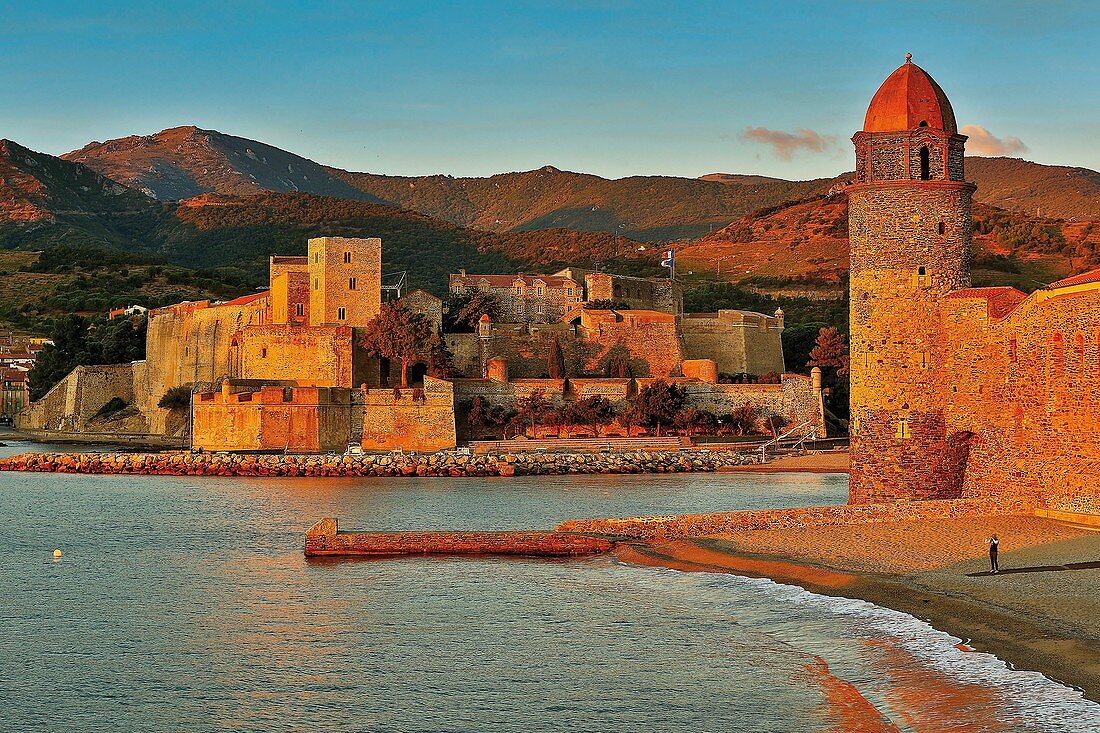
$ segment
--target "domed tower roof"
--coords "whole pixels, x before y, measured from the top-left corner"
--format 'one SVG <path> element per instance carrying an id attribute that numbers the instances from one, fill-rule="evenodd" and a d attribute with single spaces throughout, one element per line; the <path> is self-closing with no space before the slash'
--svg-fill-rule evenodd
<path id="1" fill-rule="evenodd" d="M 906 62 L 891 74 L 883 83 L 874 96 L 868 108 L 863 129 L 868 132 L 893 132 L 925 127 L 957 134 L 956 121 L 950 102 L 941 88 L 928 73 L 911 61 L 911 54 L 906 54 Z"/>

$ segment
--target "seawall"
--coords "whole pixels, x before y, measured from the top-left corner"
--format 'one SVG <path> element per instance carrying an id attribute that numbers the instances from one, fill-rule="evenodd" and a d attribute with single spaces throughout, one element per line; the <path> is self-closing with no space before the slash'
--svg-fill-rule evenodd
<path id="1" fill-rule="evenodd" d="M 326 518 L 318 522 L 306 532 L 304 552 L 309 557 L 362 555 L 366 556 L 390 556 L 432 554 L 518 555 L 522 556 L 567 557 L 606 553 L 613 547 L 613 542 L 607 538 L 571 533 L 535 531 L 463 532 L 458 531 L 422 532 L 340 532 L 336 518 Z"/>
<path id="2" fill-rule="evenodd" d="M 711 472 L 754 462 L 756 456 L 732 451 L 713 452 L 693 451 L 644 452 L 612 454 L 572 454 L 510 453 L 470 456 L 448 453 L 425 455 L 282 455 L 211 453 L 194 454 L 180 451 L 155 453 L 28 453 L 0 459 L 0 470 L 13 471 L 103 474 L 244 476 L 348 476 L 352 477 L 373 476 L 390 477 L 413 476 L 451 477 L 586 474 L 619 474 Z"/>

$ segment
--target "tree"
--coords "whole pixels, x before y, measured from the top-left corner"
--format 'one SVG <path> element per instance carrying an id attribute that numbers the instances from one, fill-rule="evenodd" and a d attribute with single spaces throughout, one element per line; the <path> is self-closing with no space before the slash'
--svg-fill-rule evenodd
<path id="1" fill-rule="evenodd" d="M 757 416 L 756 411 L 752 404 L 746 402 L 737 408 L 729 415 L 724 420 L 737 435 L 748 435 L 756 432 L 757 426 Z"/>
<path id="2" fill-rule="evenodd" d="M 529 425 L 532 430 L 550 414 L 553 408 L 541 391 L 536 391 L 517 401 L 515 406 L 517 415 L 520 419 L 522 425 Z"/>
<path id="3" fill-rule="evenodd" d="M 548 365 L 548 372 L 551 379 L 563 379 L 567 376 L 564 355 L 559 341 L 556 337 L 551 344 L 547 361 Z"/>
<path id="4" fill-rule="evenodd" d="M 647 427 L 655 427 L 657 436 L 661 435 L 662 425 L 672 424 L 676 415 L 683 407 L 686 397 L 685 391 L 681 387 L 659 380 L 642 388 L 637 396 L 632 407 L 636 417 L 636 423 Z"/>
<path id="5" fill-rule="evenodd" d="M 158 402 L 158 407 L 170 410 L 181 409 L 190 406 L 192 397 L 191 386 L 179 385 L 168 389 Z"/>
<path id="6" fill-rule="evenodd" d="M 463 332 L 467 333 L 475 331 L 480 318 L 484 315 L 488 315 L 493 320 L 499 320 L 501 313 L 501 303 L 497 296 L 489 292 L 478 290 L 464 293 L 455 293 L 450 296 L 444 316 L 444 331 L 452 333 Z"/>
<path id="7" fill-rule="evenodd" d="M 444 339 L 436 338 L 429 351 L 428 362 L 428 375 L 437 379 L 452 379 L 459 375 L 454 363 L 454 358 Z"/>
<path id="8" fill-rule="evenodd" d="M 367 324 L 358 344 L 371 356 L 401 359 L 401 387 L 408 387 L 408 367 L 417 360 L 425 358 L 437 339 L 433 325 L 424 315 L 412 312 L 395 301 L 383 303 L 378 315 Z"/>
<path id="9" fill-rule="evenodd" d="M 39 354 L 34 366 L 28 375 L 30 392 L 32 400 L 40 399 L 56 384 L 63 379 L 77 366 L 84 365 L 127 363 L 145 358 L 145 343 L 146 321 L 144 317 L 129 319 L 123 318 L 108 322 L 105 318 L 87 319 L 77 315 L 66 315 L 56 321 L 50 335 L 52 344 L 47 344 Z"/>
<path id="10" fill-rule="evenodd" d="M 467 424 L 475 428 L 481 428 L 490 423 L 489 416 L 486 411 L 483 398 L 479 396 L 474 396 L 470 402 L 466 417 Z"/>
<path id="11" fill-rule="evenodd" d="M 608 368 L 608 376 L 612 378 L 633 378 L 632 370 L 627 360 L 621 357 L 614 357 L 609 361 Z"/>
<path id="12" fill-rule="evenodd" d="M 604 396 L 594 395 L 573 403 L 570 410 L 574 420 L 592 427 L 593 435 L 598 436 L 600 425 L 604 424 L 615 414 L 612 403 Z"/>
<path id="13" fill-rule="evenodd" d="M 609 299 L 599 299 L 587 302 L 583 306 L 583 310 L 606 310 L 629 309 L 629 304 L 624 301 L 620 301 Z"/>
<path id="14" fill-rule="evenodd" d="M 689 437 L 699 432 L 713 432 L 717 425 L 717 419 L 712 413 L 689 405 L 677 413 L 674 419 L 675 425 Z"/>
<path id="15" fill-rule="evenodd" d="M 815 345 L 809 355 L 808 367 L 834 368 L 837 377 L 846 377 L 849 372 L 849 358 L 847 342 L 847 337 L 839 332 L 835 327 L 820 328 Z"/>

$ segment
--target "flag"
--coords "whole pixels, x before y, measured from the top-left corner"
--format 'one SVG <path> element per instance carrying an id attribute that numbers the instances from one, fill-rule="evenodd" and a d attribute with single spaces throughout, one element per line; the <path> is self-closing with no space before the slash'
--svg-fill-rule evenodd
<path id="1" fill-rule="evenodd" d="M 664 254 L 664 259 L 661 263 L 661 266 L 671 268 L 675 266 L 675 254 L 673 250 L 667 250 Z"/>

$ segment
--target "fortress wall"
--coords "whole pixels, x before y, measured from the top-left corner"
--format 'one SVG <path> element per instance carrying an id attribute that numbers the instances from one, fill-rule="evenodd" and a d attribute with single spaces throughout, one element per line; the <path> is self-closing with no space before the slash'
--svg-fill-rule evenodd
<path id="1" fill-rule="evenodd" d="M 681 322 L 683 337 L 684 359 L 713 359 L 717 364 L 719 372 L 730 374 L 748 373 L 758 375 L 783 372 L 782 327 L 777 318 L 751 312 L 724 310 L 714 314 L 699 314 L 685 315 Z"/>
<path id="2" fill-rule="evenodd" d="M 363 391 L 364 408 L 362 445 L 365 450 L 391 450 L 397 448 L 427 452 L 453 448 L 457 445 L 455 418 L 455 390 L 451 382 L 426 377 L 420 400 L 415 398 L 413 389 L 369 389 Z"/>
<path id="3" fill-rule="evenodd" d="M 1060 510 L 1100 514 L 1100 488 L 1094 479 L 1100 458 L 1100 324 L 1100 288 L 1089 291 L 1051 296 L 1058 291 L 1038 291 L 1002 320 L 989 321 L 984 301 L 961 300 L 945 311 L 951 360 L 940 388 L 947 396 L 946 429 L 949 434 L 971 434 L 964 489 L 964 496 L 1009 498 L 1039 495 L 1048 507 Z"/>
<path id="4" fill-rule="evenodd" d="M 479 338 L 475 333 L 458 333 L 456 334 L 445 334 L 444 340 L 453 357 L 454 364 L 459 373 L 470 378 L 482 378 L 481 348 Z"/>
<path id="5" fill-rule="evenodd" d="M 213 451 L 284 451 L 307 453 L 326 451 L 343 451 L 348 443 L 351 418 L 350 390 L 306 387 L 264 387 L 255 391 L 232 392 L 229 388 L 196 396 L 194 403 L 193 424 L 195 447 Z"/>
<path id="6" fill-rule="evenodd" d="M 353 342 L 353 330 L 347 327 L 335 326 L 296 328 L 289 326 L 268 325 L 248 328 L 239 333 L 240 378 L 252 380 L 281 381 L 296 381 L 304 385 L 351 387 L 354 383 Z"/>
<path id="7" fill-rule="evenodd" d="M 610 361 L 617 357 L 626 359 L 637 377 L 670 377 L 678 375 L 683 353 L 675 317 L 670 314 L 653 311 L 586 311 L 582 312 L 579 336 L 595 348 L 587 357 L 582 374 L 606 374 Z"/>
<path id="8" fill-rule="evenodd" d="M 113 398 L 117 398 L 130 405 L 135 404 L 135 364 L 113 365 L 79 366 L 57 384 L 41 399 L 31 404 L 18 418 L 19 427 L 36 430 L 49 430 L 73 432 L 114 432 L 143 433 L 148 431 L 147 421 L 138 415 L 121 425 L 117 423 L 103 424 L 87 423 L 91 418 Z"/>

